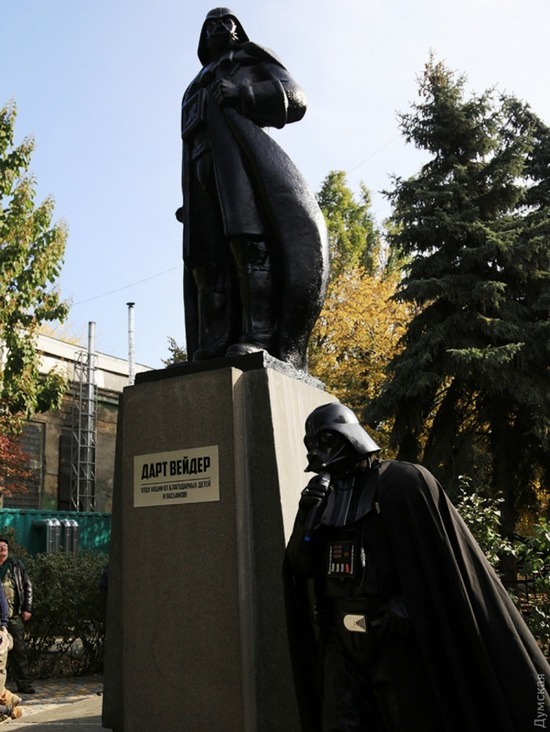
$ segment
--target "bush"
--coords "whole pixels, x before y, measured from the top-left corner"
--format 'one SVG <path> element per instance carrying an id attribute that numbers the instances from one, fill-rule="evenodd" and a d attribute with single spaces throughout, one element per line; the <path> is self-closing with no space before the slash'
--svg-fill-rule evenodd
<path id="1" fill-rule="evenodd" d="M 531 534 L 527 537 L 514 537 L 513 542 L 504 538 L 499 534 L 501 497 L 488 497 L 474 490 L 470 479 L 462 477 L 461 488 L 454 502 L 456 507 L 480 546 L 498 573 L 503 560 L 513 559 L 518 575 L 516 585 L 510 588 L 512 597 L 520 609 L 529 628 L 546 656 L 550 658 L 550 525 L 543 519 L 531 527 Z"/>
<path id="2" fill-rule="evenodd" d="M 106 555 L 88 552 L 73 554 L 42 554 L 25 558 L 26 567 L 33 584 L 34 603 L 32 616 L 27 626 L 27 638 L 30 668 L 33 675 L 39 678 L 86 675 L 103 672 L 106 601 L 106 594 L 100 590 L 100 578 L 108 559 Z"/>
<path id="3" fill-rule="evenodd" d="M 538 523 L 533 526 L 531 534 L 518 540 L 517 545 L 517 560 L 520 577 L 518 584 L 518 596 L 521 601 L 521 607 L 527 622 L 533 634 L 541 646 L 546 655 L 550 658 L 550 526 L 545 519 L 541 519 Z"/>
<path id="4" fill-rule="evenodd" d="M 460 484 L 459 491 L 453 502 L 462 517 L 489 561 L 498 572 L 501 561 L 507 557 L 515 556 L 514 545 L 500 534 L 500 505 L 503 501 L 502 497 L 488 497 L 473 489 L 471 480 L 464 476 L 460 476 Z"/>

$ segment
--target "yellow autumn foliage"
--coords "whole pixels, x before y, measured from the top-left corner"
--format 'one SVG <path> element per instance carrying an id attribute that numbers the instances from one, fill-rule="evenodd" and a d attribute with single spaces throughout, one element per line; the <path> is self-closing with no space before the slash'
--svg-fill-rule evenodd
<path id="1" fill-rule="evenodd" d="M 330 284 L 325 303 L 310 340 L 309 353 L 309 371 L 325 384 L 328 391 L 356 412 L 359 418 L 368 401 L 378 394 L 386 379 L 385 367 L 398 350 L 399 342 L 409 319 L 409 312 L 405 304 L 393 299 L 399 278 L 399 273 L 369 274 L 363 267 L 357 266 L 339 274 Z"/>

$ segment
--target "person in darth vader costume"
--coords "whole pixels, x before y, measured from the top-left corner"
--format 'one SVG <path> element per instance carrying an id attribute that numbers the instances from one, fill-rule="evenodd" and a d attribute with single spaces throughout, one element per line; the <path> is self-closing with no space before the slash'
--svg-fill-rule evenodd
<path id="1" fill-rule="evenodd" d="M 200 33 L 198 55 L 203 67 L 185 91 L 182 103 L 183 164 L 182 169 L 183 205 L 175 214 L 183 224 L 184 296 L 188 358 L 198 361 L 227 356 L 239 356 L 263 350 L 301 370 L 306 368 L 307 341 L 323 303 L 328 277 L 328 248 L 325 222 L 314 196 L 294 164 L 263 128 L 281 128 L 302 118 L 307 108 L 304 93 L 274 53 L 251 41 L 239 20 L 229 8 L 219 7 L 208 12 Z"/>
<path id="2" fill-rule="evenodd" d="M 352 411 L 337 402 L 315 408 L 306 421 L 307 470 L 317 473 L 302 492 L 295 524 L 285 555 L 285 579 L 291 656 L 303 730 L 321 732 L 520 732 L 550 725 L 550 667 L 500 581 L 465 524 L 431 473 L 420 465 L 394 460 L 379 460 L 379 447 L 361 426 Z"/>

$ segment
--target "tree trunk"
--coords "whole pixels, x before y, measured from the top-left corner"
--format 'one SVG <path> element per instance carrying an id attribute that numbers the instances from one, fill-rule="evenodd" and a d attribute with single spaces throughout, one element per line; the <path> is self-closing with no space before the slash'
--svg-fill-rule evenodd
<path id="1" fill-rule="evenodd" d="M 492 421 L 491 438 L 492 468 L 492 489 L 493 495 L 501 494 L 504 500 L 501 505 L 500 532 L 503 538 L 512 539 L 518 518 L 515 503 L 514 469 L 515 453 L 512 446 L 511 431 L 508 416 L 502 408 L 497 407 Z M 517 565 L 514 557 L 507 555 L 502 559 L 501 570 L 503 580 L 506 586 L 514 586 L 517 580 Z"/>

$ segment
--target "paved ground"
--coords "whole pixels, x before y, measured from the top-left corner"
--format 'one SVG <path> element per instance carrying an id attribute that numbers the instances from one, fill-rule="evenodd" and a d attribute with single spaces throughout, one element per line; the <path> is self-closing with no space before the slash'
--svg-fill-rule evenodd
<path id="1" fill-rule="evenodd" d="M 8 732 L 19 730 L 32 730 L 32 732 L 96 732 L 105 732 L 101 725 L 101 713 L 103 681 L 101 676 L 82 678 L 46 680 L 38 680 L 33 684 L 37 692 L 33 695 L 21 694 L 22 700 L 20 705 L 24 715 L 18 720 L 8 720 L 0 724 L 0 730 Z"/>

